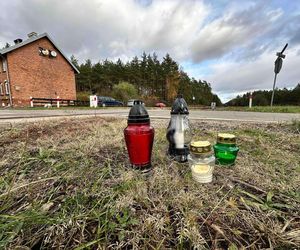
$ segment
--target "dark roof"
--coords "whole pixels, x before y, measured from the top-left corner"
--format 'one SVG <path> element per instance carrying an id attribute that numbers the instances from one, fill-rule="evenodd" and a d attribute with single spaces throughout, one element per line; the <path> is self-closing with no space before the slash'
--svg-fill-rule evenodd
<path id="1" fill-rule="evenodd" d="M 35 36 L 33 36 L 22 42 L 9 47 L 8 48 L 0 49 L 0 54 L 2 54 L 3 55 L 8 53 L 19 48 L 31 43 L 42 38 L 46 37 L 56 48 L 63 56 L 69 63 L 72 67 L 76 73 L 80 73 L 78 69 L 75 66 L 62 51 L 54 42 L 47 33 L 45 33 Z"/>

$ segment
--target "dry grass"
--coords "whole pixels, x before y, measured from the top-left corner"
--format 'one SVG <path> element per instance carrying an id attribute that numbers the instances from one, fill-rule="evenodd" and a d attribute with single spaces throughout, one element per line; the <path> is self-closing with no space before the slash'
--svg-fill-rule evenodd
<path id="1" fill-rule="evenodd" d="M 299 190 L 300 178 L 300 137 L 298 127 L 283 125 L 264 125 L 235 123 L 199 122 L 193 123 L 195 138 L 213 141 L 218 131 L 229 131 L 238 135 L 241 150 L 235 166 L 231 168 L 216 167 L 214 181 L 206 186 L 193 181 L 188 166 L 173 162 L 165 156 L 167 145 L 165 137 L 166 121 L 153 121 L 156 132 L 153 160 L 155 170 L 151 176 L 147 177 L 128 167 L 128 160 L 122 131 L 127 124 L 124 120 L 95 118 L 82 120 L 70 120 L 31 124 L 21 127 L 14 127 L 1 131 L 0 148 L 1 157 L 0 168 L 0 248 L 15 249 L 113 249 L 124 248 L 147 249 L 214 249 L 260 249 L 264 248 L 293 249 L 300 245 L 300 194 Z"/>

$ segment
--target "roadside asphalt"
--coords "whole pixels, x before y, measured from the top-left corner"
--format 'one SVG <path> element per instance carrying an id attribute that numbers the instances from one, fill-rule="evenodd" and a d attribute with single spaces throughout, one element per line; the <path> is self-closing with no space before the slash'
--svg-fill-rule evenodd
<path id="1" fill-rule="evenodd" d="M 105 116 L 121 118 L 127 118 L 129 112 L 129 108 L 116 108 L 94 109 L 56 109 L 53 108 L 49 109 L 32 109 L 34 110 L 26 109 L 0 109 L 0 123 L 14 123 L 35 121 L 49 119 L 57 119 L 67 117 L 82 117 Z M 271 123 L 291 122 L 293 120 L 300 120 L 300 113 L 273 113 L 251 112 L 233 111 L 203 110 L 191 109 L 189 117 L 192 120 L 206 120 L 225 121 L 248 122 Z M 170 109 L 168 108 L 163 109 L 155 108 L 149 108 L 148 111 L 151 119 L 170 119 Z"/>

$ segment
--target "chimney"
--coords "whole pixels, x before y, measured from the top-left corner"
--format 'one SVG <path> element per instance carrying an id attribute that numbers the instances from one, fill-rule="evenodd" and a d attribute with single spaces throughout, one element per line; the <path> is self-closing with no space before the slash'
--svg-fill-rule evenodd
<path id="1" fill-rule="evenodd" d="M 19 39 L 15 39 L 14 42 L 16 44 L 18 44 L 22 42 L 22 39 L 18 38 Z"/>
<path id="2" fill-rule="evenodd" d="M 28 38 L 35 37 L 37 36 L 37 33 L 36 32 L 32 32 L 28 34 L 27 33 Z"/>

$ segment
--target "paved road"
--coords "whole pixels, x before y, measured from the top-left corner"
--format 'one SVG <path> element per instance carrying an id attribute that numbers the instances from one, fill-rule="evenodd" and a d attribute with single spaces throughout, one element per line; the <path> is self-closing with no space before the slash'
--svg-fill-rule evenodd
<path id="1" fill-rule="evenodd" d="M 79 116 L 104 116 L 123 117 L 127 117 L 130 108 L 108 108 L 106 109 L 56 109 L 34 110 L 16 110 L 8 109 L 0 110 L 0 123 L 15 122 L 35 120 L 56 117 Z M 199 110 L 190 110 L 190 119 L 203 120 L 243 121 L 246 122 L 282 122 L 291 121 L 295 119 L 300 119 L 300 113 L 296 114 L 286 113 L 267 113 L 251 112 L 229 111 L 221 111 Z M 154 118 L 165 119 L 169 119 L 170 115 L 170 109 L 164 109 L 164 110 L 152 108 L 148 110 L 150 117 Z"/>

